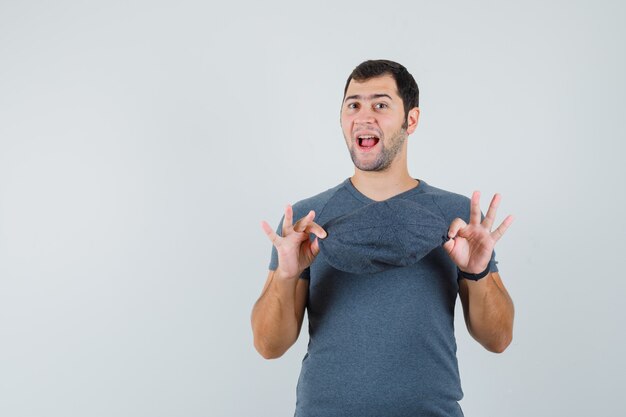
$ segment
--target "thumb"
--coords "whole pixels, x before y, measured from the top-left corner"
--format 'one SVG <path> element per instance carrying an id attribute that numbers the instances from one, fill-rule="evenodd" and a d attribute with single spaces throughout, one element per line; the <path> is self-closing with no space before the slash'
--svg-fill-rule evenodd
<path id="1" fill-rule="evenodd" d="M 457 233 L 457 236 L 463 238 L 468 238 L 472 236 L 472 228 L 468 226 L 466 226 L 461 228 L 460 228 Z"/>

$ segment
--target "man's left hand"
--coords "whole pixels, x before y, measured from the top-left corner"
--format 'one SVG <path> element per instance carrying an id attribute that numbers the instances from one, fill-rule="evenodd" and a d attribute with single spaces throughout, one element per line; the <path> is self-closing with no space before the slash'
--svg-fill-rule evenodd
<path id="1" fill-rule="evenodd" d="M 499 193 L 494 195 L 484 220 L 481 223 L 480 198 L 480 191 L 475 191 L 472 196 L 471 201 L 469 224 L 457 217 L 450 225 L 448 232 L 449 241 L 442 245 L 452 260 L 460 270 L 472 274 L 478 274 L 486 270 L 496 243 L 503 235 L 513 221 L 513 217 L 509 215 L 504 220 L 492 233 L 492 229 L 500 199 Z"/>

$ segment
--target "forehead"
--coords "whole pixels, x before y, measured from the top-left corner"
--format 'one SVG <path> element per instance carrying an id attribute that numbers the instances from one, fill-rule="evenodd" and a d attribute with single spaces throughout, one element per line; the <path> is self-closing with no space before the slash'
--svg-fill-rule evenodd
<path id="1" fill-rule="evenodd" d="M 396 82 L 392 76 L 386 73 L 385 75 L 368 79 L 363 81 L 357 81 L 353 79 L 350 82 L 346 91 L 345 97 L 356 95 L 360 95 L 365 96 L 373 94 L 387 94 L 394 98 L 400 98 L 398 94 Z"/>

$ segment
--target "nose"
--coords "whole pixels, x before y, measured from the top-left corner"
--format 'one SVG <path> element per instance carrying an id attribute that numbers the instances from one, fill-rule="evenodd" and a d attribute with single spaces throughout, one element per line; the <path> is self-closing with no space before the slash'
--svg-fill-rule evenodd
<path id="1" fill-rule="evenodd" d="M 365 108 L 360 109 L 355 118 L 354 119 L 354 123 L 357 124 L 371 124 L 375 122 L 374 112 L 369 108 L 367 107 L 363 107 Z"/>

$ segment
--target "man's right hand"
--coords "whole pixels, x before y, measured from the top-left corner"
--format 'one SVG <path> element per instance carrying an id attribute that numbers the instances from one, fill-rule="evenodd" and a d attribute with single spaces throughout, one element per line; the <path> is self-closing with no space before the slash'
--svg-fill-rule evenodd
<path id="1" fill-rule="evenodd" d="M 305 269 L 310 266 L 319 252 L 318 238 L 324 239 L 327 235 L 326 231 L 319 225 L 313 221 L 316 213 L 312 210 L 293 225 L 293 210 L 291 205 L 287 205 L 285 211 L 282 230 L 282 236 L 279 236 L 270 226 L 267 222 L 262 221 L 261 225 L 264 231 L 275 246 L 278 253 L 278 267 L 276 271 L 281 277 L 288 278 L 298 278 Z M 310 233 L 316 234 L 316 238 L 311 242 L 309 236 Z"/>

